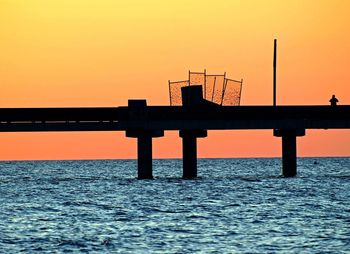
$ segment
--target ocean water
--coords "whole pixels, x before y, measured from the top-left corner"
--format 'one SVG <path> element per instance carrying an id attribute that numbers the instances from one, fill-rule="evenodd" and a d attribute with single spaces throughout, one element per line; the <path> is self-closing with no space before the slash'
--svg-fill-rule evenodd
<path id="1" fill-rule="evenodd" d="M 198 161 L 199 178 L 194 180 L 181 180 L 182 160 L 154 160 L 154 180 L 136 180 L 136 160 L 65 161 L 44 161 L 0 162 L 0 253 L 167 253 L 350 253 L 350 158 L 298 158 L 298 176 L 294 178 L 284 178 L 280 176 L 281 159 L 202 159 Z"/>

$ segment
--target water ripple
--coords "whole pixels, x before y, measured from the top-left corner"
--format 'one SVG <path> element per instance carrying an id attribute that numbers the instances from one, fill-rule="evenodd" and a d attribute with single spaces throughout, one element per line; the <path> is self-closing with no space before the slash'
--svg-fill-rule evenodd
<path id="1" fill-rule="evenodd" d="M 99 252 L 126 253 L 258 253 L 346 253 L 350 248 L 350 158 L 299 158 L 299 175 L 295 178 L 287 179 L 280 176 L 280 159 L 204 159 L 198 161 L 200 178 L 193 180 L 181 180 L 181 160 L 154 160 L 154 180 L 136 181 L 136 162 L 131 160 L 115 161 L 52 161 L 0 162 L 0 249 L 2 253 L 35 252 L 47 253 L 58 252 L 80 252 L 95 253 Z"/>

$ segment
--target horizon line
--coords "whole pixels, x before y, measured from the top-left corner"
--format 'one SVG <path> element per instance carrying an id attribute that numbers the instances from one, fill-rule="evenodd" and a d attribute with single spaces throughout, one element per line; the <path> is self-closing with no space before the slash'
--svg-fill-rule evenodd
<path id="1" fill-rule="evenodd" d="M 93 158 L 91 159 L 28 159 L 0 160 L 0 163 L 7 162 L 19 162 L 40 161 L 103 161 L 108 160 L 113 161 L 111 160 L 119 161 L 123 160 L 132 161 L 137 161 L 137 158 L 124 158 L 126 159 L 120 158 Z M 200 160 L 205 160 L 212 159 L 210 160 L 221 159 L 278 159 L 282 160 L 282 158 L 273 156 L 270 157 L 264 156 L 260 157 L 202 157 L 197 159 Z M 297 156 L 297 158 L 346 158 L 350 158 L 350 155 L 343 156 L 341 155 L 339 155 L 334 156 Z M 176 157 L 172 158 L 153 158 L 153 160 L 181 160 L 183 159 L 179 157 Z"/>

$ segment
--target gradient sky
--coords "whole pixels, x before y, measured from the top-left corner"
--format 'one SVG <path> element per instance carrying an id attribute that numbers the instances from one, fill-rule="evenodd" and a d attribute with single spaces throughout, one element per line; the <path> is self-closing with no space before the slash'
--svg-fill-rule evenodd
<path id="1" fill-rule="evenodd" d="M 341 104 L 350 104 L 350 14 L 350 1 L 330 0 L 239 1 L 141 0 L 115 1 L 110 0 L 0 0 L 0 107 L 126 106 L 128 98 L 146 98 L 149 105 L 169 105 L 167 80 L 182 80 L 187 78 L 188 70 L 201 71 L 205 68 L 211 74 L 227 73 L 228 78 L 244 79 L 241 105 L 272 105 L 272 65 L 273 39 L 278 38 L 278 92 L 277 103 L 281 105 L 308 105 L 327 104 L 332 94 L 336 94 Z M 83 132 L 79 133 L 0 133 L 0 160 L 25 159 L 65 159 L 136 158 L 136 140 L 126 138 L 123 132 Z M 281 140 L 272 136 L 272 131 L 210 131 L 208 138 L 199 141 L 199 157 L 269 157 L 281 155 Z M 306 136 L 298 139 L 298 156 L 350 156 L 350 130 L 308 130 Z M 181 141 L 177 132 L 166 132 L 166 137 L 154 139 L 154 158 L 181 157 Z"/>

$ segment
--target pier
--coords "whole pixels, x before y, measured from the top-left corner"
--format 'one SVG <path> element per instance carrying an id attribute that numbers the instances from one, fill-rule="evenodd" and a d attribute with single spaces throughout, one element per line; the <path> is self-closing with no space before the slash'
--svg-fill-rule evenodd
<path id="1" fill-rule="evenodd" d="M 18 132 L 81 131 L 124 131 L 128 137 L 137 139 L 138 179 L 153 179 L 152 166 L 152 139 L 164 136 L 164 131 L 178 131 L 183 143 L 183 178 L 190 179 L 197 177 L 197 138 L 206 138 L 208 130 L 253 130 L 270 129 L 273 136 L 281 138 L 282 146 L 282 176 L 291 177 L 297 175 L 297 138 L 306 135 L 306 129 L 350 129 L 350 105 L 328 106 L 219 106 L 215 105 L 189 106 L 146 106 L 146 100 L 129 100 L 128 106 L 115 107 L 57 108 L 0 108 L 0 132 Z"/>

